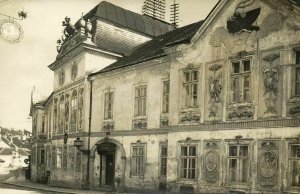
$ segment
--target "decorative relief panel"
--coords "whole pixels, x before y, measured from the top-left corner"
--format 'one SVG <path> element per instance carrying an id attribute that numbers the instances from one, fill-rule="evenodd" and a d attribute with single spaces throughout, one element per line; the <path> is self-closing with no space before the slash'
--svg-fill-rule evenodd
<path id="1" fill-rule="evenodd" d="M 265 106 L 266 110 L 265 110 L 264 114 L 277 114 L 278 112 L 277 108 L 277 104 L 279 89 L 279 78 L 280 74 L 279 61 L 279 54 L 271 54 L 264 57 L 263 56 L 263 60 L 267 63 L 266 64 L 262 66 L 263 79 L 264 83 L 264 92 L 263 97 L 264 95 Z"/>
<path id="2" fill-rule="evenodd" d="M 291 103 L 291 105 L 289 102 L 288 107 L 288 115 L 292 117 L 300 116 L 300 105 L 299 103 L 295 104 Z"/>
<path id="3" fill-rule="evenodd" d="M 83 126 L 83 114 L 84 98 L 84 88 L 80 88 L 79 91 L 79 96 L 78 109 L 79 113 L 78 120 L 78 130 L 82 130 Z"/>
<path id="4" fill-rule="evenodd" d="M 219 174 L 220 170 L 219 166 L 220 162 L 219 150 L 220 147 L 219 142 L 211 141 L 205 141 L 204 144 L 204 149 L 203 168 L 203 173 L 204 171 L 203 179 L 208 183 L 212 183 L 214 184 L 218 182 L 219 180 Z"/>
<path id="5" fill-rule="evenodd" d="M 180 116 L 180 123 L 199 123 L 200 121 L 201 116 L 200 115 L 200 110 L 198 109 L 194 109 L 192 110 L 187 110 L 181 111 Z"/>
<path id="6" fill-rule="evenodd" d="M 240 106 L 236 107 L 231 107 L 227 109 L 227 119 L 230 120 L 246 120 L 253 119 L 254 115 L 254 108 L 251 106 Z"/>
<path id="7" fill-rule="evenodd" d="M 264 190 L 273 191 L 278 189 L 278 179 L 279 157 L 279 152 L 278 141 L 274 140 L 260 140 L 258 144 L 258 161 L 257 165 L 258 171 L 257 169 L 258 174 L 257 177 L 258 181 L 257 182 L 259 191 L 260 190 Z"/>
<path id="8" fill-rule="evenodd" d="M 212 72 L 210 76 L 209 77 L 209 83 L 208 81 L 209 87 L 209 95 L 210 99 L 209 104 L 209 117 L 218 118 L 220 118 L 219 112 L 221 107 L 221 96 L 222 89 L 223 87 L 221 83 L 222 81 L 222 76 L 223 76 L 221 71 L 219 71 L 222 67 L 223 66 L 219 64 L 215 64 L 211 66 L 210 65 L 209 70 Z"/>
<path id="9" fill-rule="evenodd" d="M 63 158 L 63 170 L 66 171 L 67 171 L 67 163 L 68 165 L 67 158 L 68 154 L 67 153 L 67 145 L 64 145 L 63 151 L 63 155 L 62 160 Z"/>
<path id="10" fill-rule="evenodd" d="M 66 134 L 69 130 L 69 103 L 70 105 L 69 98 L 69 94 L 66 94 L 65 103 L 65 132 Z"/>
<path id="11" fill-rule="evenodd" d="M 147 118 L 143 118 L 141 119 L 133 119 L 133 129 L 147 129 Z"/>
<path id="12" fill-rule="evenodd" d="M 165 128 L 169 126 L 169 121 L 168 117 L 164 116 L 161 116 L 160 121 L 160 127 Z"/>
<path id="13" fill-rule="evenodd" d="M 51 157 L 52 161 L 51 160 L 52 166 L 51 164 L 53 172 L 55 169 L 56 171 L 56 148 L 54 145 L 52 148 L 52 153 Z"/>
<path id="14" fill-rule="evenodd" d="M 114 129 L 114 124 L 115 126 L 114 121 L 103 121 L 102 126 L 102 130 L 105 131 L 113 131 Z"/>
<path id="15" fill-rule="evenodd" d="M 81 152 L 78 150 L 76 150 L 76 157 L 75 161 L 76 159 L 75 168 L 75 172 L 81 172 Z"/>

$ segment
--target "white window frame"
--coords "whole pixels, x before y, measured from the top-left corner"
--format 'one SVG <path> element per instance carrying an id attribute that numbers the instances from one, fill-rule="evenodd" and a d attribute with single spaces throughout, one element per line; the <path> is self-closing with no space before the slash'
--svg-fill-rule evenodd
<path id="1" fill-rule="evenodd" d="M 130 169 L 130 173 L 131 177 L 135 177 L 144 178 L 144 177 L 146 173 L 146 158 L 147 154 L 146 145 L 145 143 L 139 143 L 135 144 L 131 144 L 131 154 Z M 143 155 L 133 155 L 134 153 L 134 148 L 141 149 L 143 149 Z M 142 159 L 142 164 L 141 168 L 142 169 L 138 168 L 137 164 L 138 158 Z M 134 168 L 133 163 L 135 159 L 135 169 L 132 168 Z M 142 172 L 139 171 L 142 170 Z"/>
<path id="2" fill-rule="evenodd" d="M 186 69 L 182 70 L 182 108 L 185 109 L 194 108 L 198 108 L 199 106 L 199 95 L 200 97 L 199 90 L 199 82 L 200 76 L 198 68 L 193 68 L 189 69 Z M 187 78 L 187 73 L 189 74 L 188 79 Z M 197 78 L 195 80 L 195 76 L 196 74 Z M 186 88 L 188 88 L 188 94 Z"/>
<path id="3" fill-rule="evenodd" d="M 231 60 L 230 63 L 230 89 L 230 103 L 234 104 L 243 103 L 251 103 L 252 99 L 252 83 L 251 78 L 253 62 L 251 57 L 246 57 L 244 58 Z M 245 61 L 249 61 L 249 71 L 245 71 L 243 63 Z M 234 84 L 233 86 L 233 81 L 234 79 L 238 79 L 238 86 L 237 90 L 233 90 Z M 233 72 L 235 71 L 234 67 L 234 63 L 239 63 L 239 72 Z M 249 86 L 245 90 L 245 77 L 248 77 Z M 248 90 L 249 99 L 246 99 L 246 90 Z M 234 93 L 238 93 L 235 95 L 238 95 L 238 99 L 235 99 L 234 94 Z"/>

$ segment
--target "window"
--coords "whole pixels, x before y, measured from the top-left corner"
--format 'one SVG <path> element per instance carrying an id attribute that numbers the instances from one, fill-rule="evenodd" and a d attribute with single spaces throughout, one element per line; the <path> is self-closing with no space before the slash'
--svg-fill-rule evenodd
<path id="1" fill-rule="evenodd" d="M 60 99 L 59 108 L 58 123 L 59 121 L 58 125 L 59 133 L 63 134 L 61 133 L 63 133 L 64 125 L 64 106 L 65 108 L 64 101 L 64 96 L 62 95 Z"/>
<path id="2" fill-rule="evenodd" d="M 61 69 L 58 74 L 59 80 L 59 85 L 62 86 L 64 84 L 65 80 L 65 73 L 63 69 Z"/>
<path id="3" fill-rule="evenodd" d="M 45 116 L 43 114 L 42 119 L 42 124 L 41 133 L 45 133 Z"/>
<path id="4" fill-rule="evenodd" d="M 245 60 L 236 61 L 232 62 L 231 82 L 231 102 L 235 103 L 246 102 L 250 102 L 251 98 L 250 97 L 250 74 L 251 76 L 250 63 L 251 63 L 249 59 L 245 59 Z"/>
<path id="5" fill-rule="evenodd" d="M 168 113 L 169 111 L 169 100 L 170 86 L 170 82 L 169 80 L 167 81 L 163 81 L 163 103 L 162 112 L 164 113 Z"/>
<path id="6" fill-rule="evenodd" d="M 134 145 L 133 147 L 132 145 L 132 150 L 131 167 L 131 175 L 134 176 L 143 177 L 145 173 L 145 146 L 143 145 Z"/>
<path id="7" fill-rule="evenodd" d="M 166 176 L 167 174 L 167 157 L 168 149 L 167 145 L 161 145 L 160 148 L 160 175 L 162 176 Z"/>
<path id="8" fill-rule="evenodd" d="M 296 51 L 296 64 L 300 64 L 300 51 Z"/>
<path id="9" fill-rule="evenodd" d="M 197 168 L 196 161 L 197 163 L 196 154 L 196 146 L 192 145 L 194 146 L 181 146 L 180 159 L 180 178 L 189 179 L 195 179 L 196 177 L 196 166 Z"/>
<path id="10" fill-rule="evenodd" d="M 296 96 L 300 96 L 300 67 L 297 67 L 295 70 L 295 94 Z"/>
<path id="11" fill-rule="evenodd" d="M 46 166 L 50 167 L 50 162 L 51 164 L 50 157 L 50 146 L 47 146 L 46 151 Z"/>
<path id="12" fill-rule="evenodd" d="M 56 97 L 54 100 L 54 106 L 53 121 L 53 133 L 57 133 L 58 123 L 58 106 L 57 102 L 58 100 Z"/>
<path id="13" fill-rule="evenodd" d="M 69 171 L 70 171 L 72 172 L 74 168 L 75 156 L 75 150 L 74 146 L 71 146 L 69 147 L 68 158 L 69 156 L 68 161 L 68 167 Z"/>
<path id="14" fill-rule="evenodd" d="M 76 79 L 78 71 L 78 67 L 76 62 L 74 62 L 74 63 L 71 70 L 71 79 L 74 80 Z"/>
<path id="15" fill-rule="evenodd" d="M 62 149 L 63 148 L 59 147 L 57 149 L 57 154 L 56 159 L 57 157 L 56 165 L 57 163 L 57 169 L 60 169 L 62 166 Z"/>
<path id="16" fill-rule="evenodd" d="M 70 131 L 72 132 L 76 132 L 77 115 L 77 92 L 75 89 L 72 93 L 71 102 L 71 114 L 70 127 Z"/>
<path id="17" fill-rule="evenodd" d="M 291 176 L 291 186 L 294 187 L 299 187 L 300 189 L 300 144 L 295 144 L 290 146 L 289 161 L 290 167 L 290 171 L 289 175 Z"/>
<path id="18" fill-rule="evenodd" d="M 48 130 L 49 138 L 51 137 L 51 126 L 52 128 L 51 123 L 51 111 L 50 111 L 48 116 L 49 116 L 48 120 L 49 122 L 49 126 Z"/>
<path id="19" fill-rule="evenodd" d="M 197 97 L 198 99 L 198 71 L 196 70 L 189 70 L 183 72 L 184 76 L 183 80 L 183 88 L 184 108 L 198 107 Z"/>
<path id="20" fill-rule="evenodd" d="M 248 178 L 249 164 L 249 146 L 247 145 L 229 145 L 228 157 L 228 161 L 229 169 L 228 167 L 229 173 L 229 182 L 242 183 L 247 183 Z"/>
<path id="21" fill-rule="evenodd" d="M 45 164 L 45 151 L 46 150 L 42 149 L 40 151 L 40 164 Z"/>
<path id="22" fill-rule="evenodd" d="M 135 116 L 146 116 L 146 102 L 147 90 L 147 86 L 145 85 L 141 86 L 137 86 L 135 89 Z"/>
<path id="23" fill-rule="evenodd" d="M 113 104 L 114 92 L 110 91 L 111 92 L 106 92 L 104 96 L 105 100 L 104 105 L 104 119 L 112 119 L 113 117 Z"/>

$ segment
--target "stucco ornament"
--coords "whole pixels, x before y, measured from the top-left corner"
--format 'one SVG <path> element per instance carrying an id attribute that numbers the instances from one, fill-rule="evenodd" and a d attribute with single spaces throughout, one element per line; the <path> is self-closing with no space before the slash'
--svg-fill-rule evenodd
<path id="1" fill-rule="evenodd" d="M 242 0 L 237 6 L 234 13 L 227 21 L 227 28 L 229 33 L 236 33 L 247 32 L 249 33 L 253 31 L 258 31 L 260 28 L 257 26 L 252 24 L 257 20 L 257 19 L 260 14 L 261 8 L 259 8 L 248 10 L 246 9 L 250 9 L 247 7 L 251 7 L 254 4 L 255 0 Z"/>
<path id="2" fill-rule="evenodd" d="M 217 152 L 213 151 L 209 151 L 205 156 L 205 172 L 209 174 L 213 174 L 217 172 L 218 168 L 218 157 L 219 159 Z"/>
<path id="3" fill-rule="evenodd" d="M 293 29 L 295 30 L 299 30 L 300 28 L 300 5 L 298 1 L 299 0 L 283 0 L 285 1 L 280 1 L 280 5 L 278 5 L 279 10 L 282 15 L 287 18 L 287 25 Z"/>
<path id="4" fill-rule="evenodd" d="M 222 66 L 218 64 L 216 64 L 209 67 L 209 70 L 213 72 L 213 75 L 210 75 L 209 80 L 209 88 L 210 100 L 211 104 L 209 109 L 210 111 L 209 117 L 215 117 L 217 116 L 218 108 L 217 104 L 220 103 L 220 96 L 222 89 L 221 79 L 222 77 L 222 72 L 219 72 L 218 74 L 218 70 L 222 68 Z"/>
<path id="5" fill-rule="evenodd" d="M 84 102 L 83 95 L 84 89 L 82 88 L 78 91 L 80 91 L 79 94 L 80 94 L 79 97 L 79 101 L 78 105 L 79 113 L 78 128 L 81 129 L 82 129 L 83 119 L 83 108 Z"/>
<path id="6" fill-rule="evenodd" d="M 264 86 L 265 90 L 264 94 L 265 100 L 265 104 L 267 109 L 264 113 L 277 113 L 276 102 L 277 102 L 278 94 L 279 71 L 279 64 L 274 62 L 279 58 L 279 54 L 272 54 L 263 58 L 263 60 L 269 62 L 269 64 L 265 65 L 262 70 L 264 79 Z"/>
<path id="7" fill-rule="evenodd" d="M 69 116 L 69 96 L 67 93 L 65 103 L 65 132 L 68 132 Z"/>
<path id="8" fill-rule="evenodd" d="M 278 167 L 278 165 L 277 161 L 278 161 L 277 157 L 275 153 L 269 151 L 262 154 L 259 158 L 259 172 L 261 176 L 269 178 L 274 176 L 277 171 Z"/>
<path id="9" fill-rule="evenodd" d="M 226 48 L 229 53 L 234 54 L 240 52 L 241 50 L 245 51 L 249 51 L 253 50 L 256 43 L 258 39 L 266 36 L 273 32 L 277 31 L 281 29 L 283 25 L 283 16 L 281 12 L 276 10 L 263 18 L 262 22 L 256 26 L 248 24 L 247 23 L 248 27 L 242 26 L 238 28 L 242 28 L 240 31 L 232 33 L 232 31 L 227 29 L 223 26 L 216 28 L 212 34 L 210 40 L 210 45 L 217 47 L 222 46 L 222 45 Z M 248 2 L 247 7 L 244 9 L 250 10 L 253 3 Z M 244 15 L 242 14 L 240 8 L 235 11 L 235 14 L 240 15 Z M 258 17 L 262 17 L 259 14 Z M 245 30 L 241 30 L 245 28 Z"/>

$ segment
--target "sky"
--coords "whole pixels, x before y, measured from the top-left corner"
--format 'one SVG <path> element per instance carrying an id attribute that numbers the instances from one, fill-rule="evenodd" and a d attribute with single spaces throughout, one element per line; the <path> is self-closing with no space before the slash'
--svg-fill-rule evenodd
<path id="1" fill-rule="evenodd" d="M 56 47 L 56 41 L 61 37 L 63 28 L 61 24 L 64 18 L 68 15 L 71 19 L 71 23 L 78 20 L 81 17 L 82 13 L 86 13 L 97 5 L 102 0 L 0 0 L 0 14 L 5 14 L 16 18 L 18 11 L 24 10 L 28 15 L 27 19 L 20 21 L 15 19 L 21 26 L 23 30 L 23 39 L 18 43 L 14 44 L 10 44 L 0 39 L 0 126 L 8 128 L 23 129 L 31 130 L 31 119 L 29 116 L 31 92 L 34 87 L 43 94 L 47 95 L 51 93 L 53 88 L 53 73 L 47 66 L 54 62 L 57 54 Z M 218 0 L 175 0 L 180 4 L 179 21 L 179 27 L 205 19 Z M 144 0 L 106 0 L 106 1 L 140 14 Z M 166 12 L 169 12 L 168 7 L 173 0 L 166 0 L 167 8 Z M 2 15 L 0 15 L 0 21 L 8 18 Z M 165 20 L 168 21 L 169 17 L 167 13 Z"/>

